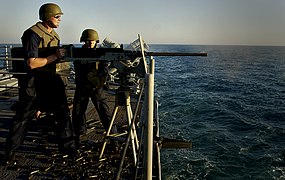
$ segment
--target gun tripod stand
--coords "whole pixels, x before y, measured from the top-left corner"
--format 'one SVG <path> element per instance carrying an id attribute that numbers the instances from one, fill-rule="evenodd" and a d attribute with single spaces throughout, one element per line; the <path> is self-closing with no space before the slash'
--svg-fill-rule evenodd
<path id="1" fill-rule="evenodd" d="M 134 116 L 132 111 L 131 102 L 131 88 L 126 86 L 120 86 L 117 91 L 116 94 L 115 106 L 113 112 L 111 121 L 107 132 L 105 136 L 105 138 L 101 152 L 99 158 L 101 159 L 104 153 L 105 148 L 107 144 L 107 140 L 109 139 L 118 140 L 123 139 L 126 143 L 125 149 L 126 149 L 129 143 L 130 141 L 135 163 L 136 165 L 137 159 L 136 155 L 139 148 L 139 143 L 138 139 L 135 125 L 135 121 L 139 107 L 142 91 L 140 93 L 135 110 Z M 114 124 L 119 107 L 124 107 L 126 114 L 128 126 L 128 132 L 111 134 L 111 131 Z M 126 139 L 124 138 L 119 137 L 127 134 L 128 136 Z M 125 154 L 124 152 L 122 159 L 124 158 Z"/>

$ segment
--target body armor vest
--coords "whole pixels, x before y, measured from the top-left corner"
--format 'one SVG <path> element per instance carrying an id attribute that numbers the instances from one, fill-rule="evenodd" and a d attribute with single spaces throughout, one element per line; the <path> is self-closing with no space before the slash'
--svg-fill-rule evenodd
<path id="1" fill-rule="evenodd" d="M 38 34 L 41 39 L 42 39 L 40 44 L 39 47 L 40 48 L 52 47 L 59 46 L 59 43 L 60 39 L 58 35 L 53 29 L 51 33 L 49 33 L 46 28 L 46 27 L 43 26 L 42 23 L 38 22 L 30 28 L 33 31 L 37 34 Z"/>
<path id="2" fill-rule="evenodd" d="M 41 39 L 41 41 L 39 45 L 39 48 L 44 48 L 55 47 L 59 46 L 60 39 L 57 33 L 53 30 L 52 30 L 50 34 L 44 26 L 43 26 L 41 22 L 38 22 L 30 28 L 30 29 L 38 35 Z M 51 74 L 49 73 L 55 74 L 56 70 L 56 61 L 49 64 L 44 66 L 45 67 L 36 68 L 32 70 L 33 72 L 42 73 L 46 73 Z"/>

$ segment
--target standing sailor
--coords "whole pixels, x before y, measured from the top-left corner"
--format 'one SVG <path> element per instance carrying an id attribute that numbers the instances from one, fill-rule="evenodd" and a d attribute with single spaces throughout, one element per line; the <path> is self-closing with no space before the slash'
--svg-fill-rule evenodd
<path id="1" fill-rule="evenodd" d="M 39 19 L 42 20 L 31 27 L 24 32 L 22 38 L 22 45 L 24 50 L 25 68 L 27 74 L 21 84 L 21 91 L 23 96 L 13 119 L 14 121 L 6 140 L 6 145 L 4 161 L 5 164 L 12 162 L 15 150 L 20 147 L 23 143 L 29 127 L 33 118 L 39 110 L 45 110 L 53 113 L 57 123 L 56 131 L 59 141 L 58 143 L 60 152 L 65 153 L 73 152 L 74 146 L 74 139 L 71 120 L 65 92 L 65 86 L 60 76 L 56 72 L 56 64 L 65 54 L 65 50 L 59 48 L 55 54 L 48 54 L 44 57 L 39 56 L 39 48 L 59 47 L 60 43 L 60 38 L 53 28 L 58 28 L 63 14 L 59 6 L 52 3 L 42 4 L 39 10 Z"/>
<path id="2" fill-rule="evenodd" d="M 86 115 L 85 115 L 89 100 L 90 97 L 96 109 L 102 124 L 107 132 L 111 119 L 111 115 L 107 101 L 106 93 L 103 87 L 107 79 L 108 73 L 108 64 L 105 62 L 96 62 L 80 61 L 78 60 L 74 62 L 75 74 L 75 79 L 76 87 L 73 106 L 72 119 L 74 130 L 76 137 L 76 142 L 78 146 L 80 143 L 80 135 L 84 135 L 87 131 L 86 122 Z M 80 40 L 80 42 L 84 42 L 82 48 L 89 48 L 96 49 L 97 45 L 99 42 L 99 37 L 97 31 L 93 29 L 85 29 L 82 33 Z"/>

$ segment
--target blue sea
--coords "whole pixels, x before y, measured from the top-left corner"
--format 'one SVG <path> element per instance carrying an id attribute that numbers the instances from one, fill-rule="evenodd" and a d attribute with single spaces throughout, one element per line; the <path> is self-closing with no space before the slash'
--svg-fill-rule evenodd
<path id="1" fill-rule="evenodd" d="M 269 46 L 229 46 L 165 45 L 150 45 L 150 51 L 193 52 L 208 52 L 208 57 L 155 57 L 155 97 L 159 102 L 160 136 L 182 140 L 191 140 L 193 144 L 193 149 L 161 149 L 161 158 L 163 179 L 170 180 L 253 180 L 280 180 L 285 179 L 285 47 Z"/>
<path id="2" fill-rule="evenodd" d="M 246 180 L 265 179 L 285 179 L 285 47 L 247 46 L 203 46 L 181 45 L 153 45 L 150 50 L 157 51 L 190 52 L 208 52 L 208 57 L 156 57 L 155 72 L 155 95 L 159 103 L 160 133 L 161 137 L 168 137 L 183 140 L 191 140 L 193 144 L 193 149 L 161 149 L 162 172 L 164 179 L 172 180 L 186 180 L 190 179 L 201 180 L 220 179 L 231 180 L 242 179 Z"/>

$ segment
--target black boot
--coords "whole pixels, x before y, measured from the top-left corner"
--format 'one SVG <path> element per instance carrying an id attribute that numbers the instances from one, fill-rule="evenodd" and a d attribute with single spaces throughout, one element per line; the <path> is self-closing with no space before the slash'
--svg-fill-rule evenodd
<path id="1" fill-rule="evenodd" d="M 81 145 L 81 143 L 80 136 L 75 136 L 75 145 L 76 149 L 79 149 Z"/>
<path id="2" fill-rule="evenodd" d="M 64 141 L 59 143 L 59 152 L 64 155 L 75 156 L 77 155 L 77 148 L 75 144 L 75 140 L 73 136 L 72 138 L 69 138 Z"/>
<path id="3" fill-rule="evenodd" d="M 17 163 L 17 161 L 15 159 L 15 153 L 12 151 L 6 151 L 2 162 L 1 161 L 1 165 L 5 166 L 12 165 L 16 165 Z"/>

